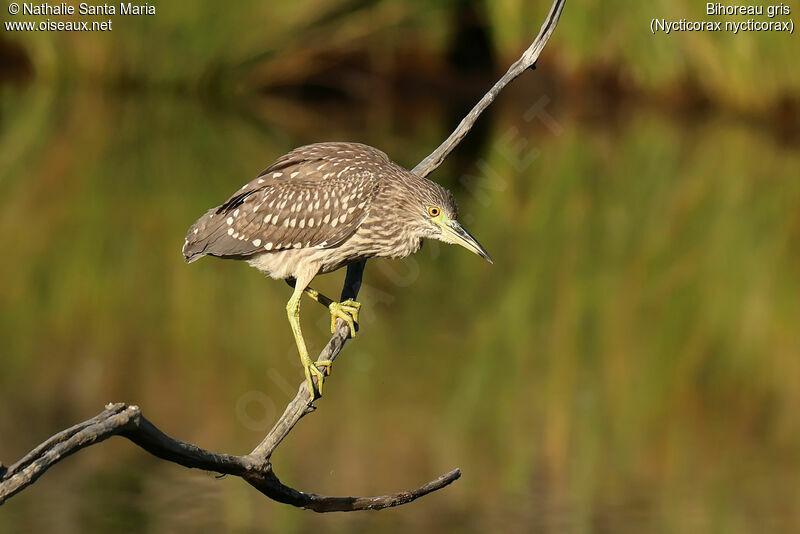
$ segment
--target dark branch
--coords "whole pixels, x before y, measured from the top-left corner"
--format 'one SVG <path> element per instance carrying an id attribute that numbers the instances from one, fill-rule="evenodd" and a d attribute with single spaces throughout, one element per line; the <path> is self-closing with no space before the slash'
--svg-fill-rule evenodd
<path id="1" fill-rule="evenodd" d="M 120 403 L 107 405 L 104 411 L 95 417 L 54 435 L 4 472 L 0 481 L 0 504 L 34 482 L 53 465 L 65 457 L 82 449 L 116 435 L 124 436 L 157 457 L 191 468 L 196 468 L 241 477 L 267 496 L 277 501 L 321 512 L 378 509 L 404 504 L 445 486 L 459 477 L 461 472 L 455 470 L 414 490 L 377 497 L 330 497 L 300 492 L 283 485 L 273 473 L 271 464 L 253 453 L 243 456 L 236 456 L 211 452 L 165 435 L 141 414 L 139 407 Z"/>
<path id="2" fill-rule="evenodd" d="M 414 490 L 375 497 L 331 497 L 301 492 L 282 484 L 274 473 L 270 460 L 272 453 L 303 416 L 314 411 L 315 398 L 303 380 L 295 397 L 287 406 L 282 416 L 258 446 L 249 454 L 242 456 L 215 453 L 170 437 L 162 432 L 143 416 L 138 406 L 120 403 L 107 405 L 104 411 L 93 418 L 57 433 L 7 468 L 0 463 L 0 504 L 32 484 L 53 465 L 69 455 L 116 435 L 125 437 L 153 455 L 182 466 L 241 477 L 272 500 L 320 512 L 374 510 L 405 504 L 448 485 L 460 477 L 460 469 L 455 469 Z M 566 0 L 556 0 L 539 34 L 532 44 L 461 122 L 447 140 L 412 170 L 423 177 L 435 170 L 471 129 L 478 117 L 506 85 L 528 68 L 534 67 L 538 57 L 554 30 Z M 336 360 L 348 337 L 350 328 L 341 319 L 336 322 L 336 330 L 320 354 L 317 360 Z M 355 299 L 360 289 L 365 262 L 348 266 L 341 299 Z"/>

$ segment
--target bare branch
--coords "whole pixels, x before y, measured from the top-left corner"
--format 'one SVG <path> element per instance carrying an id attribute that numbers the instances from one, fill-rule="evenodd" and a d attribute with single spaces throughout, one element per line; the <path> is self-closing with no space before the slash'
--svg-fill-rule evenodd
<path id="1" fill-rule="evenodd" d="M 473 108 L 444 142 L 440 146 L 413 168 L 412 172 L 424 177 L 440 166 L 444 160 L 461 141 L 472 128 L 478 118 L 493 101 L 506 85 L 515 79 L 529 68 L 535 68 L 535 64 L 541 52 L 553 33 L 558 22 L 566 0 L 555 0 L 547 17 L 533 43 L 494 85 Z"/>
<path id="2" fill-rule="evenodd" d="M 252 454 L 241 456 L 214 453 L 168 436 L 163 433 L 142 415 L 139 407 L 120 403 L 107 405 L 104 411 L 95 417 L 56 434 L 5 471 L 0 478 L 0 504 L 33 483 L 53 465 L 62 459 L 84 448 L 116 435 L 125 437 L 157 457 L 188 467 L 241 477 L 271 499 L 320 512 L 378 509 L 404 504 L 445 486 L 458 478 L 461 472 L 455 470 L 414 490 L 376 497 L 330 497 L 300 492 L 283 485 L 273 473 L 271 465 Z"/>
<path id="3" fill-rule="evenodd" d="M 115 436 L 125 437 L 154 456 L 187 467 L 240 477 L 271 499 L 318 512 L 374 510 L 405 504 L 448 485 L 460 477 L 460 469 L 455 469 L 413 490 L 374 497 L 332 497 L 302 492 L 282 484 L 274 473 L 270 460 L 272 453 L 303 416 L 314 411 L 315 398 L 304 380 L 299 387 L 296 395 L 272 429 L 252 452 L 243 456 L 214 453 L 166 435 L 143 416 L 138 406 L 121 403 L 107 405 L 104 411 L 92 418 L 60 432 L 43 442 L 17 462 L 6 468 L 0 462 L 0 504 L 32 484 L 53 465 L 75 452 Z M 436 169 L 471 129 L 478 117 L 506 85 L 528 68 L 532 67 L 554 30 L 566 0 L 555 0 L 547 18 L 534 42 L 468 114 L 446 141 L 414 168 L 414 172 L 424 177 Z M 339 318 L 334 333 L 317 360 L 336 360 L 350 334 L 347 324 Z M 348 266 L 341 300 L 356 299 L 361 284 L 365 262 Z"/>
<path id="4" fill-rule="evenodd" d="M 301 418 L 314 410 L 313 403 L 315 399 L 311 399 L 306 380 L 300 384 L 295 398 L 291 401 L 278 421 L 258 446 L 250 453 L 260 458 L 267 463 L 273 451 L 292 429 Z M 341 351 L 349 335 L 349 328 L 346 322 L 340 319 L 336 322 L 336 330 L 318 357 L 318 361 L 327 360 L 334 361 Z M 342 301 L 350 299 L 355 300 L 360 289 L 365 263 L 364 261 L 348 266 L 341 298 Z"/>

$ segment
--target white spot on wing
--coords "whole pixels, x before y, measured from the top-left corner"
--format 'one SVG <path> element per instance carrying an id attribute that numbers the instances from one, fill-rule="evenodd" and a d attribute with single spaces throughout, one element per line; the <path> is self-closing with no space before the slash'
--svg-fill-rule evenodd
<path id="1" fill-rule="evenodd" d="M 230 237 L 234 232 L 233 228 L 229 228 L 227 232 L 227 233 Z"/>
<path id="2" fill-rule="evenodd" d="M 229 217 L 226 219 L 226 223 L 229 225 L 232 225 L 233 221 L 233 217 Z"/>
<path id="3" fill-rule="evenodd" d="M 252 241 L 253 245 L 257 247 L 261 245 L 261 241 L 260 239 L 256 239 Z"/>
<path id="4" fill-rule="evenodd" d="M 271 250 L 273 246 L 273 243 L 271 242 L 267 242 L 264 246 L 265 249 L 267 250 Z"/>

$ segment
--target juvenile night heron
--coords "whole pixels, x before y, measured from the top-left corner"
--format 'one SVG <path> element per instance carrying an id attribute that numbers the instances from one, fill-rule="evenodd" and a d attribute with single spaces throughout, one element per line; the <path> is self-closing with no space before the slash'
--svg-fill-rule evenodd
<path id="1" fill-rule="evenodd" d="M 312 376 L 317 378 L 318 392 L 321 396 L 324 377 L 330 370 L 331 361 L 313 362 L 309 356 L 300 327 L 299 316 L 300 299 L 304 293 L 329 308 L 332 332 L 337 318 L 344 319 L 354 337 L 360 304 L 354 301 L 336 302 L 308 286 L 317 274 L 331 272 L 349 264 L 374 257 L 402 258 L 419 251 L 424 237 L 462 246 L 491 262 L 488 252 L 457 222 L 457 208 L 452 194 L 438 184 L 409 172 L 392 162 L 383 152 L 365 145 L 353 143 L 322 143 L 299 147 L 280 158 L 221 205 L 211 209 L 190 227 L 182 251 L 188 263 L 207 255 L 242 260 L 275 279 L 286 279 L 295 290 L 285 307 L 312 396 L 316 393 Z"/>

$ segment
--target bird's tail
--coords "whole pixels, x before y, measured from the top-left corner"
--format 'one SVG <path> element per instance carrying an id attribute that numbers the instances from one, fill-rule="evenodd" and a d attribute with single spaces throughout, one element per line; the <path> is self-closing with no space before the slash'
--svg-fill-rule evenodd
<path id="1" fill-rule="evenodd" d="M 191 263 L 206 255 L 203 251 L 204 247 L 198 245 L 198 241 L 192 242 L 188 235 L 182 248 L 182 252 L 184 256 L 186 263 Z"/>
<path id="2" fill-rule="evenodd" d="M 182 250 L 186 262 L 191 263 L 201 258 L 206 255 L 206 250 L 209 245 L 209 237 L 208 233 L 204 231 L 214 210 L 213 208 L 201 217 L 191 226 L 187 232 Z"/>

